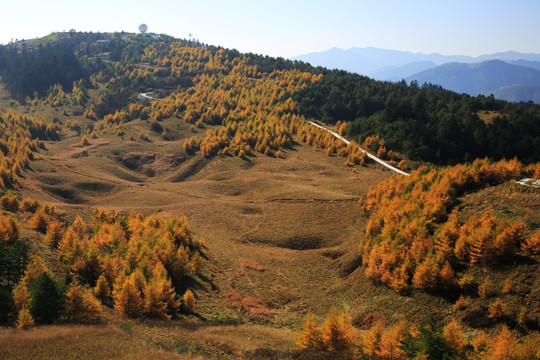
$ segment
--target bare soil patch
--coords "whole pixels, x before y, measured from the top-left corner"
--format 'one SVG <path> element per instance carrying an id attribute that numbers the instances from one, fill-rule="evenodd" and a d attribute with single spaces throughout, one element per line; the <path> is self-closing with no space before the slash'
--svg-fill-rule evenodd
<path id="1" fill-rule="evenodd" d="M 254 270 L 259 271 L 264 271 L 264 267 L 252 260 L 241 259 L 239 260 L 240 266 L 241 266 L 245 268 Z"/>
<path id="2" fill-rule="evenodd" d="M 225 296 L 226 302 L 230 305 L 246 311 L 254 315 L 268 315 L 273 313 L 273 311 L 268 305 L 258 298 L 250 295 L 246 295 L 238 291 L 234 291 L 229 293 Z"/>

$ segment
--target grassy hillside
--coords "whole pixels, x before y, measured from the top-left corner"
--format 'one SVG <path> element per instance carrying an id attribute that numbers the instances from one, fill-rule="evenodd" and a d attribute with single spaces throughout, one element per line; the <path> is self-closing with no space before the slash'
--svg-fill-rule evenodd
<path id="1" fill-rule="evenodd" d="M 467 343 L 478 337 L 482 329 L 495 339 L 504 324 L 520 335 L 519 351 L 528 355 L 538 330 L 536 243 L 530 239 L 538 227 L 538 188 L 514 185 L 514 178 L 539 175 L 537 168 L 514 161 L 512 170 L 496 180 L 472 180 L 466 192 L 439 187 L 433 199 L 428 191 L 438 174 L 462 169 L 419 168 L 410 178 L 397 177 L 367 161 L 354 142 L 350 146 L 306 122 L 307 109 L 299 96 L 304 93 L 308 102 L 320 85 L 332 84 L 337 75 L 295 63 L 166 38 L 160 41 L 117 34 L 58 34 L 56 41 L 72 49 L 85 74 L 68 87 L 53 83 L 46 91 L 20 98 L 7 81 L 0 85 L 2 210 L 2 258 L 18 260 L 1 269 L 2 300 L 13 308 L 0 319 L 4 325 L 20 324 L 25 309 L 39 327 L 26 331 L 1 328 L 2 357 L 51 358 L 59 357 L 160 358 L 333 358 L 325 344 L 299 352 L 294 338 L 308 312 L 323 320 L 336 307 L 342 327 L 352 322 L 356 356 L 386 356 L 384 348 L 373 348 L 367 339 L 385 336 L 403 359 L 407 353 L 396 348 L 399 341 L 420 341 L 418 333 L 402 330 L 407 320 L 412 330 L 432 315 L 439 321 L 434 335 L 453 319 L 458 320 Z M 392 223 L 394 207 L 386 207 L 398 190 L 384 195 L 380 188 L 401 188 L 407 181 L 429 210 L 442 213 L 439 223 L 416 215 L 420 210 L 411 204 L 406 220 L 423 219 L 424 234 L 432 241 L 452 207 L 438 204 L 447 195 L 460 210 L 460 224 L 485 214 L 485 198 L 520 199 L 496 203 L 493 214 L 505 225 L 524 217 L 526 234 L 503 269 L 468 264 L 466 258 L 452 263 L 452 271 L 461 277 L 474 276 L 474 287 L 489 277 L 497 291 L 486 297 L 466 292 L 466 307 L 456 309 L 457 291 L 446 296 L 415 285 L 414 273 L 423 257 L 420 253 L 407 269 L 406 292 L 397 292 L 367 277 L 369 247 L 382 240 L 373 230 L 374 214 L 386 215 L 382 234 L 393 251 L 397 229 L 409 222 Z M 61 300 L 57 317 L 48 321 L 41 320 L 35 301 L 49 280 Z M 367 143 L 394 162 L 404 159 L 402 166 L 416 164 L 403 156 L 382 149 L 386 142 L 372 136 Z M 485 320 L 491 301 L 503 296 L 507 312 L 496 319 Z M 401 86 L 366 81 L 365 88 L 388 87 L 390 95 Z M 122 338 L 138 350 L 127 353 L 114 344 Z M 472 346 L 454 350 L 471 358 L 481 351 Z M 85 311 L 75 311 L 73 298 L 79 290 Z M 23 54 L 12 49 L 2 49 L 12 59 Z M 48 344 L 40 354 L 30 353 L 31 347 Z M 501 165 L 482 162 L 494 174 Z M 337 79 L 353 82 L 358 79 L 339 73 Z M 68 332 L 85 339 L 78 347 Z M 149 93 L 154 100 L 140 101 L 138 94 Z M 194 294 L 194 305 L 184 295 L 188 289 Z M 348 126 L 341 121 L 335 130 L 343 133 Z M 407 88 L 413 94 L 431 94 L 420 89 Z M 483 354 L 496 354 L 490 342 Z M 3 71 L 4 77 L 14 77 L 13 68 Z M 528 314 L 523 320 L 518 316 L 524 305 Z M 109 340 L 98 350 L 95 345 L 105 337 Z M 315 115 L 323 108 L 315 103 L 311 108 Z M 411 247 L 417 249 L 419 243 L 413 235 Z M 511 291 L 502 290 L 509 278 Z M 535 120 L 537 108 L 528 108 Z M 508 114 L 519 111 L 509 105 Z M 96 45 L 97 38 L 110 42 Z M 425 237 L 421 246 L 430 247 Z"/>

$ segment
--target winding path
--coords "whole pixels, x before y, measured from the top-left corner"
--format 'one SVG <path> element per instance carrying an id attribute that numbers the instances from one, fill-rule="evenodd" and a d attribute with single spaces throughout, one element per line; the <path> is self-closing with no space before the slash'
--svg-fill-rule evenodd
<path id="1" fill-rule="evenodd" d="M 367 154 L 368 157 L 373 160 L 391 170 L 397 173 L 402 175 L 409 176 L 409 174 L 391 165 L 372 154 L 368 152 L 360 147 L 359 148 L 360 150 Z M 314 126 L 324 130 L 330 133 L 335 137 L 339 139 L 348 145 L 351 142 L 337 133 L 329 129 L 314 122 L 308 120 L 308 124 L 309 123 Z"/>

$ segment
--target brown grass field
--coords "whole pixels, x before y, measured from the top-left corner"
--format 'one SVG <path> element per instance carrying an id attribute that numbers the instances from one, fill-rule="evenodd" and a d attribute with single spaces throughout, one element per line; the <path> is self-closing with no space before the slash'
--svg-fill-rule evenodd
<path id="1" fill-rule="evenodd" d="M 207 320 L 235 319 L 252 320 L 258 323 L 296 326 L 309 309 L 324 315 L 331 305 L 347 305 L 335 285 L 340 284 L 336 258 L 354 248 L 357 237 L 362 233 L 364 219 L 357 199 L 368 191 L 369 186 L 389 176 L 389 172 L 373 167 L 352 170 L 343 165 L 343 158 L 329 157 L 301 144 L 289 151 L 285 159 L 272 158 L 261 155 L 244 160 L 236 157 L 219 157 L 207 159 L 200 155 L 188 156 L 180 150 L 183 139 L 167 142 L 152 134 L 151 141 L 126 141 L 113 135 L 106 135 L 90 140 L 90 147 L 79 146 L 80 136 L 73 135 L 63 141 L 50 143 L 22 182 L 22 194 L 56 205 L 69 221 L 78 213 L 88 213 L 96 207 L 126 212 L 133 210 L 145 213 L 157 212 L 167 216 L 186 215 L 196 236 L 206 240 L 207 276 L 195 285 L 199 314 Z M 228 301 L 232 293 L 260 300 L 268 310 L 260 315 Z M 136 134 L 145 124 L 134 122 L 128 125 Z"/>

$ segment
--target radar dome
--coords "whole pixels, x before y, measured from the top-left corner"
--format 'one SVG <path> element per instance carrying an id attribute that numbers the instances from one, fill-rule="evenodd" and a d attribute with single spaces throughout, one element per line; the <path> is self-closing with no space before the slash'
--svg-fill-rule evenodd
<path id="1" fill-rule="evenodd" d="M 139 27 L 139 31 L 142 33 L 146 33 L 148 29 L 147 25 L 145 24 L 141 24 Z"/>

